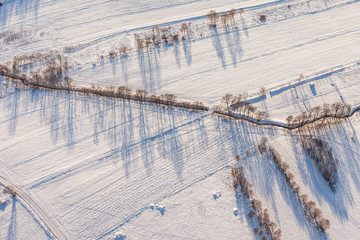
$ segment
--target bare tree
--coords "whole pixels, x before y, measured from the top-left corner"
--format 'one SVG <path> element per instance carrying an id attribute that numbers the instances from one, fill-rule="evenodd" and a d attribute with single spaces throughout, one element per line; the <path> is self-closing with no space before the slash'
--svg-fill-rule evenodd
<path id="1" fill-rule="evenodd" d="M 231 21 L 234 21 L 234 17 L 236 13 L 236 10 L 235 9 L 231 9 L 229 12 L 229 17 Z"/>
<path id="2" fill-rule="evenodd" d="M 222 102 L 226 104 L 228 113 L 230 113 L 230 105 L 233 99 L 233 95 L 231 94 L 226 94 L 221 100 Z"/>
<path id="3" fill-rule="evenodd" d="M 287 117 L 286 120 L 287 124 L 290 126 L 292 124 L 294 117 L 291 115 Z"/>
<path id="4" fill-rule="evenodd" d="M 216 27 L 218 16 L 216 12 L 217 11 L 211 10 L 207 15 L 207 17 L 210 22 L 210 26 L 215 27 Z"/>
<path id="5" fill-rule="evenodd" d="M 161 96 L 162 98 L 166 103 L 167 104 L 172 106 L 173 104 L 176 100 L 176 96 L 173 94 L 162 94 Z"/>
<path id="6" fill-rule="evenodd" d="M 189 35 L 190 32 L 188 24 L 184 23 L 182 23 L 181 27 L 181 31 L 183 35 Z"/>
<path id="7" fill-rule="evenodd" d="M 141 101 L 144 101 L 148 94 L 148 92 L 144 90 L 140 89 L 138 89 L 137 91 L 136 89 L 136 94 L 137 98 Z"/>
<path id="8" fill-rule="evenodd" d="M 266 95 L 266 91 L 265 87 L 261 87 L 258 92 L 259 97 L 260 96 L 262 96 Z"/>
<path id="9" fill-rule="evenodd" d="M 224 26 L 228 26 L 229 24 L 230 18 L 229 14 L 225 12 L 226 13 L 221 14 L 221 21 L 223 25 Z"/>

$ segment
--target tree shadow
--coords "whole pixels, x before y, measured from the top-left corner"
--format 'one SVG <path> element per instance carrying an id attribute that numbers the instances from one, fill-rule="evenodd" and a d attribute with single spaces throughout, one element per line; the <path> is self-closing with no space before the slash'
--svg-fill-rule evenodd
<path id="1" fill-rule="evenodd" d="M 154 163 L 154 156 L 153 158 L 154 150 L 150 139 L 151 137 L 151 124 L 148 118 L 148 117 L 147 113 L 151 111 L 151 106 L 145 103 L 140 103 L 139 110 L 139 135 L 141 139 L 140 142 L 142 154 L 142 159 L 144 167 L 145 168 L 148 175 L 152 175 L 151 174 L 152 167 Z"/>
<path id="2" fill-rule="evenodd" d="M 212 27 L 212 43 L 216 51 L 218 57 L 221 62 L 223 68 L 226 69 L 225 57 L 224 52 L 223 46 L 221 41 L 221 37 L 218 32 L 217 27 Z"/>
<path id="3" fill-rule="evenodd" d="M 349 192 L 347 180 L 344 175 L 343 168 L 339 165 L 338 174 L 339 178 L 336 184 L 337 191 L 335 192 L 332 191 L 327 181 L 323 177 L 317 168 L 314 160 L 309 157 L 305 151 L 301 146 L 301 140 L 296 136 L 292 135 L 292 144 L 293 152 L 296 153 L 295 156 L 297 163 L 298 168 L 302 178 L 303 184 L 309 185 L 318 201 L 321 203 L 324 199 L 331 207 L 332 212 L 337 215 L 337 217 L 343 220 L 348 219 L 348 213 L 346 207 L 347 204 L 351 204 L 353 201 L 352 196 Z"/>
<path id="4" fill-rule="evenodd" d="M 247 38 L 249 37 L 248 28 L 246 21 L 243 17 L 241 13 L 240 15 L 240 19 L 242 27 L 242 29 L 243 29 L 245 33 Z"/>
<path id="5" fill-rule="evenodd" d="M 234 193 L 236 200 L 236 205 L 239 212 L 238 217 L 239 215 L 239 220 L 242 222 L 246 221 L 250 228 L 253 230 L 256 228 L 261 228 L 258 223 L 256 219 L 257 215 L 253 216 L 255 217 L 250 217 L 249 218 L 248 213 L 251 209 L 251 206 L 248 199 L 245 196 L 241 195 L 235 190 Z M 261 236 L 257 234 L 256 235 L 254 231 L 252 231 L 254 239 L 259 240 L 260 240 L 264 237 L 261 235 Z M 242 210 L 241 212 L 239 211 Z"/>
<path id="6" fill-rule="evenodd" d="M 180 69 L 181 69 L 181 62 L 180 58 L 179 43 L 177 42 L 173 44 L 173 49 L 176 62 L 177 67 Z"/>
<path id="7" fill-rule="evenodd" d="M 161 87 L 161 69 L 159 59 L 160 61 L 160 54 L 159 47 L 153 47 L 155 48 L 150 47 L 143 50 L 137 50 L 137 53 L 138 63 L 142 79 L 144 91 L 145 90 L 152 92 L 154 91 L 156 87 Z"/>
<path id="8" fill-rule="evenodd" d="M 131 166 L 132 148 L 135 142 L 134 135 L 134 122 L 132 109 L 131 102 L 126 100 L 123 100 L 121 117 L 122 127 L 120 134 L 122 142 L 120 150 L 121 153 L 122 165 L 125 170 L 125 174 L 126 178 L 130 177 Z"/>
<path id="9" fill-rule="evenodd" d="M 188 66 L 190 66 L 192 62 L 191 44 L 191 40 L 190 39 L 186 39 L 182 41 L 183 49 L 183 53 L 184 51 L 186 61 Z"/>
<path id="10" fill-rule="evenodd" d="M 30 14 L 34 16 L 36 22 L 38 16 L 38 12 L 40 4 L 40 0 L 21 0 L 19 1 L 3 1 L 3 6 L 0 7 L 0 27 L 6 27 L 6 26 L 11 20 L 13 16 L 16 16 L 22 19 L 26 18 Z"/>
<path id="11" fill-rule="evenodd" d="M 16 198 L 12 197 L 12 207 L 11 214 L 10 225 L 9 225 L 7 234 L 6 239 L 8 240 L 12 240 L 12 239 L 16 240 L 17 238 L 17 217 L 16 204 L 18 200 Z"/>
<path id="12" fill-rule="evenodd" d="M 120 57 L 120 60 L 122 72 L 123 78 L 126 84 L 128 83 L 128 66 L 129 56 L 122 56 L 124 57 Z"/>
<path id="13" fill-rule="evenodd" d="M 4 99 L 6 102 L 7 107 L 7 111 L 9 115 L 9 120 L 8 131 L 10 135 L 14 135 L 16 131 L 17 123 L 19 115 L 20 101 L 21 95 L 22 97 L 21 90 L 15 90 L 15 92 L 9 96 L 6 100 Z"/>
<path id="14" fill-rule="evenodd" d="M 116 76 L 117 68 L 118 60 L 116 56 L 112 55 L 111 54 L 109 59 L 112 66 L 112 70 L 113 76 L 114 77 Z"/>
<path id="15" fill-rule="evenodd" d="M 243 53 L 240 31 L 237 30 L 233 24 L 231 32 L 229 31 L 228 32 L 225 36 L 228 48 L 229 53 L 231 57 L 234 67 L 236 67 L 239 58 L 240 61 Z M 230 30 L 228 27 L 225 29 Z"/>
<path id="16" fill-rule="evenodd" d="M 182 176 L 184 167 L 183 152 L 183 145 L 180 136 L 178 132 L 178 128 L 174 112 L 178 110 L 165 107 L 160 107 L 160 114 L 162 119 L 163 117 L 163 122 L 166 122 L 168 127 L 167 131 L 162 131 L 162 134 L 160 142 L 161 146 L 159 150 L 160 154 L 164 159 L 168 159 L 170 160 L 177 175 L 179 181 L 182 182 L 184 177 Z"/>

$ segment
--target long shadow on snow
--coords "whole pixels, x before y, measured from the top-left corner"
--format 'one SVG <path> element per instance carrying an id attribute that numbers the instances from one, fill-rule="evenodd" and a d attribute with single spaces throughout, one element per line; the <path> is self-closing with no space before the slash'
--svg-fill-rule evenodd
<path id="1" fill-rule="evenodd" d="M 339 161 L 339 170 L 350 170 L 350 175 L 358 191 L 360 191 L 360 168 L 358 162 L 359 157 L 360 159 L 360 153 L 355 150 L 360 149 L 360 145 L 358 141 L 350 140 L 351 133 L 347 129 L 353 128 L 352 124 L 350 119 L 348 119 L 341 124 L 335 125 L 330 128 L 326 128 L 326 135 L 327 139 L 333 139 L 329 143 L 333 150 L 334 157 Z M 345 179 L 345 171 L 341 176 Z"/>
<path id="2" fill-rule="evenodd" d="M 236 30 L 234 25 L 232 24 L 231 26 L 232 30 L 230 33 L 229 29 L 231 27 L 225 27 L 227 34 L 225 34 L 226 42 L 227 42 L 228 50 L 232 60 L 234 67 L 236 67 L 239 58 L 240 61 L 242 55 L 243 49 L 242 51 L 241 38 L 240 31 Z"/>
<path id="3" fill-rule="evenodd" d="M 154 152 L 150 141 L 146 141 L 151 137 L 152 132 L 151 131 L 152 126 L 151 121 L 157 119 L 149 119 L 149 116 L 146 114 L 152 109 L 145 103 L 140 103 L 140 107 L 139 112 L 140 116 L 139 123 L 139 135 L 141 139 L 141 143 L 142 159 L 144 167 L 146 170 L 148 175 L 151 175 L 151 170 L 154 163 L 154 155 L 153 157 Z"/>
<path id="4" fill-rule="evenodd" d="M 339 170 L 338 181 L 336 184 L 337 191 L 335 192 L 332 191 L 327 181 L 323 177 L 317 168 L 314 160 L 310 158 L 307 154 L 304 149 L 302 149 L 300 140 L 296 135 L 292 134 L 292 144 L 293 152 L 296 153 L 295 155 L 298 167 L 300 173 L 304 184 L 308 185 L 320 203 L 323 199 L 330 205 L 333 212 L 341 219 L 348 219 L 348 213 L 346 207 L 346 203 L 352 202 L 352 196 L 349 194 L 346 186 L 348 185 L 347 179 L 342 177 L 344 173 L 342 168 L 343 167 L 339 166 Z"/>
<path id="5" fill-rule="evenodd" d="M 165 123 L 166 121 L 166 126 L 171 125 L 169 126 L 170 130 L 165 132 L 167 133 L 162 135 L 161 140 L 162 144 L 159 144 L 159 151 L 160 155 L 165 159 L 169 159 L 172 163 L 175 171 L 180 182 L 184 181 L 182 175 L 184 169 L 183 152 L 183 146 L 180 135 L 178 133 L 178 128 L 177 124 L 175 120 L 175 116 L 174 109 L 169 109 L 165 107 L 160 107 L 160 117 Z"/>
<path id="6" fill-rule="evenodd" d="M 34 16 L 35 16 L 35 20 L 37 19 L 39 7 L 40 5 L 40 0 L 22 0 L 18 1 L 4 1 L 2 7 L 0 7 L 0 27 L 6 27 L 7 23 L 11 21 L 11 19 L 14 15 L 22 19 L 26 17 L 30 14 Z"/>
<path id="7" fill-rule="evenodd" d="M 307 221 L 307 217 L 304 213 L 303 208 L 297 196 L 293 192 L 287 183 L 285 178 L 273 161 L 274 160 L 269 159 L 269 155 L 259 156 L 257 153 L 253 162 L 252 159 L 248 159 L 248 161 L 244 161 L 244 165 L 249 171 L 247 172 L 252 172 L 251 179 L 255 186 L 255 192 L 257 188 L 266 196 L 267 200 L 265 205 L 271 206 L 275 214 L 274 218 L 275 218 L 280 228 L 281 228 L 281 222 L 279 222 L 279 213 L 277 208 L 277 204 L 278 200 L 274 194 L 275 184 L 276 183 L 283 198 L 286 203 L 292 210 L 296 219 L 302 228 L 306 230 L 310 236 L 311 239 L 327 239 L 326 234 L 320 232 L 313 226 Z M 267 203 L 271 200 L 271 204 Z"/>
<path id="8" fill-rule="evenodd" d="M 137 53 L 138 63 L 142 79 L 144 89 L 150 92 L 153 92 L 156 88 L 160 88 L 161 86 L 161 78 L 160 55 L 160 51 L 159 47 L 151 48 L 152 47 L 142 50 L 138 50 Z"/>
<path id="9" fill-rule="evenodd" d="M 234 191 L 234 193 L 236 200 L 237 208 L 239 212 L 238 215 L 239 215 L 239 219 L 242 223 L 243 222 L 246 220 L 251 229 L 260 228 L 260 227 L 256 219 L 257 215 L 251 218 L 248 216 L 248 212 L 251 210 L 251 206 L 248 199 L 244 196 L 240 195 L 237 191 Z M 253 235 L 254 239 L 258 240 L 262 239 L 263 235 L 258 235 L 253 232 Z"/>
<path id="10" fill-rule="evenodd" d="M 189 39 L 187 39 L 183 41 L 182 40 L 183 50 L 188 67 L 189 66 L 191 65 L 192 61 L 191 44 L 191 40 Z"/>
<path id="11" fill-rule="evenodd" d="M 17 199 L 12 197 L 12 206 L 11 215 L 10 224 L 8 228 L 8 232 L 6 238 L 8 240 L 12 240 L 12 239 L 16 240 L 17 238 L 17 217 L 16 204 L 18 200 Z"/>
<path id="12" fill-rule="evenodd" d="M 212 30 L 212 42 L 215 49 L 218 57 L 221 62 L 223 68 L 226 69 L 226 63 L 223 46 L 221 38 L 221 36 L 218 32 L 217 28 L 215 27 L 213 27 Z"/>
<path id="13" fill-rule="evenodd" d="M 7 106 L 7 110 L 9 115 L 8 118 L 10 119 L 8 128 L 9 134 L 14 135 L 16 131 L 17 124 L 19 112 L 20 105 L 21 91 L 22 90 L 15 90 L 15 92 L 8 97 L 10 98 L 6 98 L 7 102 L 6 101 Z"/>

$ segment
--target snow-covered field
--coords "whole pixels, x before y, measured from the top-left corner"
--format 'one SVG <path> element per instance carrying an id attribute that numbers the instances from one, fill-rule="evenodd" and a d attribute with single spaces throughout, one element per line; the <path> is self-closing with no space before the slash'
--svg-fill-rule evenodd
<path id="1" fill-rule="evenodd" d="M 357 112 L 349 119 L 318 131 L 317 136 L 329 143 L 338 162 L 339 174 L 336 193 L 332 191 L 312 161 L 301 147 L 298 132 L 276 128 L 256 126 L 246 122 L 225 120 L 209 112 L 198 112 L 124 100 L 55 91 L 19 89 L 0 76 L 0 179 L 5 179 L 24 192 L 17 198 L 6 196 L 7 203 L 0 205 L 0 239 L 46 239 L 54 237 L 49 233 L 56 227 L 55 235 L 69 239 L 262 239 L 252 231 L 256 224 L 247 214 L 250 206 L 245 197 L 235 194 L 230 173 L 236 155 L 243 157 L 239 164 L 244 167 L 248 178 L 254 186 L 255 194 L 282 231 L 282 239 L 357 239 L 360 233 L 360 143 L 360 116 Z M 296 115 L 325 103 L 343 102 L 355 107 L 360 105 L 358 80 L 360 75 L 360 2 L 342 0 L 284 1 L 258 0 L 234 1 L 201 0 L 155 1 L 46 1 L 39 0 L 9 1 L 5 0 L 0 8 L 0 63 L 6 63 L 16 56 L 54 50 L 69 58 L 70 75 L 75 85 L 127 86 L 133 89 L 144 89 L 153 94 L 173 93 L 183 100 L 202 102 L 209 106 L 217 105 L 224 94 L 249 92 L 251 103 L 268 114 L 268 119 L 284 121 L 288 115 Z M 319 232 L 307 219 L 298 200 L 271 159 L 259 154 L 257 146 L 263 136 L 276 148 L 288 164 L 303 192 L 317 204 L 332 224 L 327 234 Z M 137 50 L 133 34 L 146 35 L 154 26 L 171 27 L 170 32 L 177 33 L 182 23 L 188 24 L 191 33 L 177 43 Z M 232 8 L 244 8 L 244 13 L 236 14 L 233 22 L 227 27 L 218 24 L 217 28 L 209 28 L 206 16 L 209 10 L 226 11 Z M 130 48 L 128 57 L 109 56 L 110 50 L 117 50 L 121 44 L 127 44 Z M 267 90 L 266 96 L 256 97 L 261 86 Z M 266 21 L 259 21 L 259 14 L 267 15 Z"/>

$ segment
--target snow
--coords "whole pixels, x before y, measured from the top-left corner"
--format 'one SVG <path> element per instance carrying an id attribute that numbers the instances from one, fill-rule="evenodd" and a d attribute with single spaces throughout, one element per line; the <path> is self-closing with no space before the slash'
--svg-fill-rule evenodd
<path id="1" fill-rule="evenodd" d="M 246 197 L 237 195 L 232 187 L 230 167 L 236 164 L 243 166 L 247 177 L 254 186 L 255 195 L 262 203 L 282 231 L 282 239 L 355 239 L 360 232 L 360 174 L 359 157 L 360 117 L 358 113 L 336 125 L 317 130 L 316 136 L 328 142 L 339 164 L 339 178 L 336 192 L 332 191 L 311 160 L 301 147 L 298 132 L 250 124 L 244 121 L 229 121 L 207 112 L 190 111 L 125 100 L 54 91 L 21 89 L 0 77 L 0 176 L 19 188 L 40 207 L 56 228 L 68 239 L 258 239 L 253 230 L 258 224 L 247 215 L 250 205 Z M 123 86 L 144 89 L 153 94 L 173 93 L 181 99 L 192 101 L 201 101 L 210 106 L 218 105 L 223 94 L 249 92 L 251 103 L 268 114 L 268 119 L 283 122 L 288 115 L 296 115 L 314 107 L 341 101 L 355 107 L 359 105 L 360 41 L 359 1 L 322 0 L 306 1 L 301 0 L 289 1 L 254 0 L 242 1 L 190 0 L 168 1 L 55 1 L 29 0 L 25 1 L 4 1 L 0 11 L 0 63 L 6 63 L 15 56 L 52 50 L 58 51 L 69 59 L 71 77 L 77 85 Z M 6 196 L 6 204 L 0 205 L 0 238 L 37 239 L 52 238 L 46 227 L 49 223 L 26 198 L 14 198 Z M 331 223 L 328 235 L 319 232 L 307 219 L 298 200 L 271 159 L 258 153 L 257 145 L 264 135 L 289 165 L 302 192 L 317 204 Z M 148 33 L 154 25 L 173 26 L 171 31 L 176 32 L 183 22 L 190 23 L 192 34 L 190 38 L 176 44 L 138 51 L 135 47 L 134 34 Z M 237 13 L 234 24 L 228 27 L 209 28 L 205 16 L 209 10 L 224 11 L 241 7 L 246 10 L 241 16 Z M 130 44 L 131 51 L 128 57 L 108 57 L 109 51 L 123 43 Z M 268 91 L 265 97 L 258 97 L 257 93 L 262 86 Z M 259 14 L 266 14 L 266 22 L 258 21 Z M 14 39 L 6 39 L 9 34 L 16 34 Z M 242 156 L 238 163 L 234 160 L 237 155 Z"/>
<path id="2" fill-rule="evenodd" d="M 0 239 L 17 239 L 22 238 L 26 236 L 31 236 L 32 239 L 51 239 L 51 238 L 47 231 L 45 231 L 43 226 L 38 218 L 27 204 L 20 200 L 15 199 L 9 196 L 2 193 L 3 187 L 0 187 L 1 192 L 0 199 L 5 201 L 0 202 Z"/>

